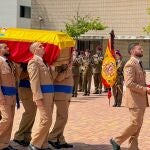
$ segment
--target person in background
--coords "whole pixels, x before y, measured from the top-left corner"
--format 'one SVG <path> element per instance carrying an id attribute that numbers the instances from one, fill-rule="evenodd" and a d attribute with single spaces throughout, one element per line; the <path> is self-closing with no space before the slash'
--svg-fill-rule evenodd
<path id="1" fill-rule="evenodd" d="M 102 82 L 101 75 L 102 65 L 103 57 L 102 48 L 98 46 L 96 49 L 96 54 L 92 56 L 93 58 L 93 76 L 94 80 L 95 90 L 93 94 L 101 94 L 102 92 Z"/>
<path id="2" fill-rule="evenodd" d="M 114 99 L 114 103 L 113 107 L 121 107 L 122 102 L 123 90 L 123 82 L 124 80 L 123 71 L 125 63 L 122 61 L 122 56 L 119 50 L 115 50 L 115 57 L 116 61 L 117 73 L 116 81 L 113 87 L 112 88 Z"/>
<path id="3" fill-rule="evenodd" d="M 90 94 L 91 87 L 92 73 L 92 62 L 91 51 L 87 49 L 85 51 L 85 56 L 84 56 L 82 61 L 83 67 L 83 81 L 84 95 L 82 96 L 89 96 Z"/>
<path id="4" fill-rule="evenodd" d="M 77 91 L 82 92 L 84 91 L 83 86 L 83 65 L 81 64 L 79 68 L 79 73 L 80 73 L 79 77 L 80 75 L 79 80 L 79 90 Z M 84 55 L 84 51 L 80 51 L 80 55 L 78 56 L 81 60 L 82 62 Z"/>
<path id="5" fill-rule="evenodd" d="M 78 51 L 76 50 L 74 50 L 72 54 L 73 55 L 72 58 L 73 59 L 72 66 L 72 71 L 74 84 L 73 85 L 72 97 L 77 97 L 78 83 L 79 85 L 80 72 L 79 71 L 80 69 L 79 68 L 82 62 L 82 60 L 79 56 L 78 58 Z"/>

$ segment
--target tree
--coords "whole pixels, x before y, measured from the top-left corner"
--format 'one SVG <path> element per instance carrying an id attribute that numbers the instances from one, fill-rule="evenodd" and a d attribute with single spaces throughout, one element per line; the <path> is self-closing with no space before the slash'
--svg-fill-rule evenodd
<path id="1" fill-rule="evenodd" d="M 149 25 L 144 28 L 144 30 L 146 33 L 150 33 L 150 23 L 149 21 Z M 148 14 L 150 15 L 150 7 L 148 10 Z"/>
<path id="2" fill-rule="evenodd" d="M 78 39 L 79 38 L 81 34 L 83 34 L 90 30 L 103 30 L 108 27 L 104 25 L 100 22 L 100 21 L 98 17 L 95 19 L 93 19 L 88 16 L 86 16 L 82 17 L 78 15 L 78 12 L 76 17 L 75 15 L 74 18 L 67 23 L 65 25 L 65 32 L 69 35 L 75 39 Z"/>

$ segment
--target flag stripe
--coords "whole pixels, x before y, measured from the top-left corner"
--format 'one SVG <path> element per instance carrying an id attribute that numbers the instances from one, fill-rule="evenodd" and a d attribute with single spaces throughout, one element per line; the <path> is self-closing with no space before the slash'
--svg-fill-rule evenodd
<path id="1" fill-rule="evenodd" d="M 30 42 L 28 43 L 36 41 L 43 43 L 52 44 L 57 46 L 61 49 L 68 47 L 74 47 L 75 45 L 75 41 L 68 35 L 62 32 L 57 31 L 39 30 L 30 29 L 14 28 L 10 28 L 6 29 L 0 29 L 0 39 L 9 41 Z"/>
<path id="2" fill-rule="evenodd" d="M 22 63 L 27 63 L 33 56 L 34 55 L 30 53 L 29 48 L 32 42 L 15 41 L 0 40 L 1 43 L 3 43 L 3 42 L 7 44 L 10 50 L 10 54 L 11 54 L 9 58 L 11 60 L 17 63 L 24 62 Z M 58 46 L 51 44 L 47 43 L 43 43 L 44 49 L 45 47 L 45 52 L 44 59 L 47 63 L 52 64 L 58 57 L 60 53 L 60 48 Z"/>

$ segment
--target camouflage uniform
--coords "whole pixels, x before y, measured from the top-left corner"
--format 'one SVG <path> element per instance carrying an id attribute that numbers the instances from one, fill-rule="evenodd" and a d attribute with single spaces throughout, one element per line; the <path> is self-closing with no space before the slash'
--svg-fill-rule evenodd
<path id="1" fill-rule="evenodd" d="M 84 91 L 83 88 L 83 68 L 82 63 L 79 68 L 79 75 L 80 73 L 79 78 L 79 90 L 80 92 Z M 78 57 L 82 60 L 83 60 L 84 54 L 83 53 L 85 52 L 81 51 L 81 53 Z"/>
<path id="2" fill-rule="evenodd" d="M 112 106 L 116 107 L 120 107 L 122 102 L 123 87 L 123 79 L 124 81 L 123 73 L 123 69 L 125 64 L 121 59 L 120 62 L 116 62 L 117 64 L 117 75 L 116 82 L 113 87 L 112 89 L 113 91 L 114 101 L 114 105 Z"/>
<path id="3" fill-rule="evenodd" d="M 98 55 L 98 53 L 94 55 L 93 56 L 93 76 L 94 80 L 95 90 L 94 94 L 98 94 L 102 92 L 102 83 L 101 76 L 102 64 L 103 56 L 102 52 L 100 53 Z"/>
<path id="4" fill-rule="evenodd" d="M 92 74 L 92 58 L 89 56 L 90 57 L 84 56 L 82 61 L 83 67 L 83 81 L 84 95 L 90 95 L 91 84 Z"/>
<path id="5" fill-rule="evenodd" d="M 77 91 L 80 77 L 80 68 L 79 68 L 82 62 L 81 58 L 79 57 L 77 57 L 73 59 L 72 67 L 73 81 L 74 81 L 73 88 L 72 96 L 75 97 L 77 97 Z"/>

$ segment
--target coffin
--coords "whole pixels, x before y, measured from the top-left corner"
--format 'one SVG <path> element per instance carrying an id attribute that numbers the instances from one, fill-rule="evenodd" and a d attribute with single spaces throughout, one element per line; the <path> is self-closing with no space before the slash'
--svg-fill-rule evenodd
<path id="1" fill-rule="evenodd" d="M 69 62 L 71 55 L 71 48 L 75 46 L 75 42 L 70 36 L 65 33 L 57 31 L 39 30 L 30 29 L 14 28 L 10 28 L 4 29 L 6 28 L 1 28 L 0 31 L 0 43 L 4 43 L 3 42 L 7 44 L 10 50 L 10 54 L 11 54 L 9 59 L 17 63 L 21 62 L 26 63 L 34 56 L 29 52 L 29 49 L 30 45 L 34 42 L 39 42 L 43 43 L 45 50 L 44 60 L 49 64 L 59 65 L 64 64 Z"/>

